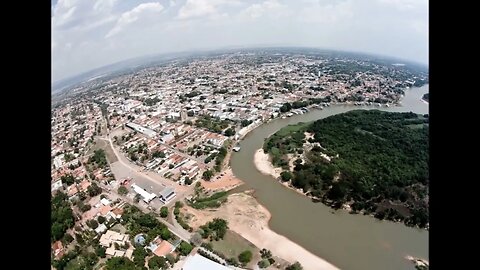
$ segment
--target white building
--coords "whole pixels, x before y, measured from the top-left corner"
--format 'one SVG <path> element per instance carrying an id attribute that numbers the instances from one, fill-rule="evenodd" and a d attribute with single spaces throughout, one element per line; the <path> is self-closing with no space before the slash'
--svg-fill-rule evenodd
<path id="1" fill-rule="evenodd" d="M 159 197 L 162 202 L 166 204 L 172 200 L 176 195 L 175 191 L 173 187 L 167 187 L 159 193 Z"/>
<path id="2" fill-rule="evenodd" d="M 64 162 L 64 154 L 63 154 L 56 156 L 53 161 L 55 168 L 57 169 L 63 166 Z"/>
<path id="3" fill-rule="evenodd" d="M 51 188 L 51 192 L 55 191 L 56 190 L 57 190 L 62 187 L 62 182 L 63 181 L 59 180 L 57 181 L 53 183 L 52 182 Z"/>
<path id="4" fill-rule="evenodd" d="M 132 187 L 136 193 L 141 195 L 144 202 L 148 203 L 156 197 L 157 196 L 153 193 L 150 193 L 148 192 L 144 189 L 135 184 L 132 184 Z"/>
<path id="5" fill-rule="evenodd" d="M 184 270 L 228 270 L 233 269 L 226 266 L 224 266 L 204 257 L 197 253 L 196 254 L 192 256 L 188 256 L 187 259 L 182 268 Z"/>
<path id="6" fill-rule="evenodd" d="M 134 123 L 129 122 L 129 123 L 126 124 L 126 126 L 151 138 L 155 136 L 156 136 L 157 133 L 154 131 L 150 129 L 146 128 Z"/>

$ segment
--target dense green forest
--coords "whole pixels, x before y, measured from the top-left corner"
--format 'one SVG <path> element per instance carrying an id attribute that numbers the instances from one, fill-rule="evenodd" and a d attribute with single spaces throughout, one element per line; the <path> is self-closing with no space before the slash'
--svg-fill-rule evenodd
<path id="1" fill-rule="evenodd" d="M 290 181 L 294 187 L 303 189 L 306 194 L 335 208 L 339 208 L 345 203 L 350 205 L 354 213 L 374 214 L 376 218 L 401 221 L 410 226 L 426 227 L 429 221 L 428 200 L 429 164 L 429 142 L 428 115 L 418 115 L 414 113 L 396 113 L 373 110 L 356 110 L 318 120 L 312 123 L 302 123 L 298 125 L 285 127 L 266 140 L 263 149 L 270 154 L 274 165 L 289 170 L 289 156 L 294 159 L 294 167 L 291 173 L 282 173 L 281 181 Z M 314 134 L 313 138 L 306 139 L 304 132 Z M 330 156 L 330 162 L 325 156 Z"/>
<path id="2" fill-rule="evenodd" d="M 64 236 L 66 231 L 73 226 L 75 221 L 71 207 L 70 203 L 66 194 L 59 192 L 51 199 L 51 238 L 52 242 L 60 239 Z"/>

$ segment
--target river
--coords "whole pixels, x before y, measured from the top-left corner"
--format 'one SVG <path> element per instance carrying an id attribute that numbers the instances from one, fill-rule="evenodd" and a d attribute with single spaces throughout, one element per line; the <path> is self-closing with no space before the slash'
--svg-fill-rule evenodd
<path id="1" fill-rule="evenodd" d="M 321 203 L 314 203 L 308 198 L 285 187 L 269 176 L 261 174 L 256 168 L 253 162 L 254 151 L 262 147 L 265 138 L 287 125 L 311 121 L 356 109 L 377 109 L 395 112 L 406 112 L 410 111 L 423 114 L 428 113 L 428 104 L 421 100 L 422 95 L 428 92 L 428 85 L 418 88 L 408 89 L 401 101 L 401 105 L 388 107 L 341 105 L 333 105 L 322 110 L 315 110 L 303 115 L 297 115 L 284 119 L 276 119 L 257 128 L 249 133 L 240 143 L 241 151 L 232 154 L 231 165 L 234 174 L 246 183 L 240 189 L 254 189 L 257 200 L 269 210 L 272 215 L 269 225 L 274 231 L 287 237 L 318 256 L 330 262 L 341 269 L 367 269 L 371 270 L 382 269 L 414 269 L 413 263 L 403 258 L 407 255 L 428 259 L 428 249 L 429 235 L 427 230 L 407 227 L 402 223 L 396 223 L 388 221 L 381 221 L 369 216 L 350 214 L 343 210 L 334 211 Z"/>

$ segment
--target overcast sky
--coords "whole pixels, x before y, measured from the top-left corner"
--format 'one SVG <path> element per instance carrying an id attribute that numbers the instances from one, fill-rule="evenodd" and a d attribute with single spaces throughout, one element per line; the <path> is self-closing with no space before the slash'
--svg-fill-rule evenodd
<path id="1" fill-rule="evenodd" d="M 150 1 L 128 0 L 60 0 L 52 2 L 52 81 L 63 79 L 99 67 L 123 60 L 144 55 L 198 49 L 212 49 L 230 46 L 272 46 L 277 45 L 314 47 L 373 53 L 393 56 L 428 64 L 428 0 L 168 0 Z"/>

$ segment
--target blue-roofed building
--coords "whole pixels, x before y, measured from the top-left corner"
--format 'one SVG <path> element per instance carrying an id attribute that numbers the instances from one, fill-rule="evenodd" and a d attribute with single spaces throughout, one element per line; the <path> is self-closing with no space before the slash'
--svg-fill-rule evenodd
<path id="1" fill-rule="evenodd" d="M 134 237 L 134 242 L 143 246 L 144 245 L 146 240 L 145 239 L 143 235 L 141 234 L 139 234 Z"/>

